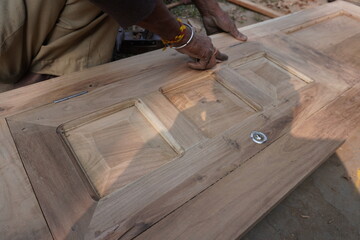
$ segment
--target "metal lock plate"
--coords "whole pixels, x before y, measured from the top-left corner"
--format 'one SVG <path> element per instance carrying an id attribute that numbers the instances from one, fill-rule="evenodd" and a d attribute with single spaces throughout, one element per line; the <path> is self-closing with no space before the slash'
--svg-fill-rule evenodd
<path id="1" fill-rule="evenodd" d="M 266 142 L 268 139 L 266 135 L 264 133 L 256 131 L 253 131 L 250 136 L 253 141 L 258 144 L 262 144 Z"/>

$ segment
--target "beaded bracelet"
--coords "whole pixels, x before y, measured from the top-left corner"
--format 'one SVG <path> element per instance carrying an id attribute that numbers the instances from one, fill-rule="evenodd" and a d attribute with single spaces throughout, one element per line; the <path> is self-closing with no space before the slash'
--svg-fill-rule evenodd
<path id="1" fill-rule="evenodd" d="M 165 45 L 165 49 L 168 45 L 169 46 L 172 44 L 180 42 L 184 37 L 185 36 L 186 26 L 182 23 L 181 19 L 178 18 L 177 21 L 179 22 L 180 26 L 179 31 L 180 29 L 180 34 L 174 37 L 174 40 L 166 40 L 162 39 L 163 44 Z"/>
<path id="2" fill-rule="evenodd" d="M 176 49 L 181 49 L 187 46 L 192 40 L 194 36 L 194 30 L 192 26 L 186 23 L 182 23 L 186 26 L 189 27 L 190 31 L 191 29 L 191 33 L 190 37 L 186 43 L 180 46 L 176 47 L 170 47 L 172 48 L 178 50 Z"/>
<path id="3" fill-rule="evenodd" d="M 168 47 L 175 49 L 179 49 L 183 48 L 189 44 L 193 38 L 194 36 L 194 30 L 191 25 L 190 25 L 186 23 L 182 23 L 182 21 L 178 18 L 177 20 L 181 25 L 179 29 L 180 30 L 180 34 L 176 36 L 175 36 L 174 40 L 163 40 L 162 38 L 162 41 L 165 46 L 163 49 L 164 51 Z M 191 30 L 191 35 L 187 42 L 184 44 L 180 46 L 176 47 L 171 46 L 172 44 L 180 42 L 184 37 L 185 36 L 185 32 L 187 27 Z"/>

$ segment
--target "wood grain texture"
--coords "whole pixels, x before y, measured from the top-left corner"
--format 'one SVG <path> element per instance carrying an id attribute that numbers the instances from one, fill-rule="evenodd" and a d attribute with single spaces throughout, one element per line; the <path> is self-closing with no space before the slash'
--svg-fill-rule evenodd
<path id="1" fill-rule="evenodd" d="M 348 14 L 345 13 L 319 22 L 317 21 L 312 24 L 308 24 L 303 27 L 299 26 L 298 30 L 294 29 L 288 34 L 298 41 L 315 49 L 319 50 L 340 62 L 356 67 L 360 65 L 360 49 L 359 45 L 360 37 L 360 18 L 355 18 Z"/>
<path id="2" fill-rule="evenodd" d="M 203 132 L 206 137 L 214 137 L 230 127 L 235 123 L 244 120 L 255 112 L 251 107 L 244 102 L 228 89 L 217 81 L 210 77 L 210 78 L 201 79 L 198 81 L 188 83 L 176 88 L 164 91 L 164 95 L 177 107 L 180 112 L 186 116 Z"/>
<path id="3" fill-rule="evenodd" d="M 95 202 L 91 197 L 86 186 L 78 175 L 72 160 L 64 148 L 58 147 L 63 145 L 54 127 L 42 126 L 29 123 L 21 123 L 11 120 L 7 120 L 12 129 L 11 132 L 16 143 L 25 168 L 30 177 L 36 195 L 48 224 L 55 239 L 82 239 L 92 214 Z M 57 200 L 52 202 L 48 196 Z M 56 211 L 56 209 L 61 209 L 61 211 Z M 66 187 L 66 191 L 62 190 Z"/>
<path id="4" fill-rule="evenodd" d="M 175 138 L 175 140 L 183 150 L 181 152 L 189 149 L 195 145 L 206 140 L 199 129 L 193 124 L 183 115 L 179 111 L 174 105 L 169 102 L 163 94 L 159 92 L 156 92 L 143 97 L 141 99 L 145 106 L 147 106 L 151 112 L 153 112 L 162 123 L 167 130 L 165 131 Z"/>
<path id="5" fill-rule="evenodd" d="M 119 61 L 91 68 L 81 72 L 74 73 L 35 84 L 3 93 L 0 96 L 0 117 L 6 117 L 24 111 L 36 108 L 45 104 L 48 104 L 55 100 L 86 90 L 90 92 L 107 84 L 118 82 L 121 86 L 122 80 L 133 77 L 139 74 L 147 74 L 152 76 L 164 71 L 168 74 L 180 68 L 182 74 L 186 64 L 187 57 L 172 51 L 163 51 L 159 50 L 126 59 L 126 61 Z M 350 13 L 359 15 L 358 9 L 353 7 L 353 5 L 342 1 L 337 1 L 330 4 L 308 10 L 304 12 L 292 14 L 291 17 L 286 16 L 259 23 L 239 29 L 251 39 L 262 37 L 303 24 L 304 20 L 316 19 L 320 16 L 337 13 L 343 9 Z M 227 34 L 219 34 L 211 36 L 216 47 L 220 49 L 227 49 L 231 50 L 232 46 L 242 44 Z M 202 74 L 194 71 L 190 74 Z M 282 19 L 286 17 L 286 21 Z"/>
<path id="6" fill-rule="evenodd" d="M 234 67 L 234 69 L 239 75 L 243 76 L 247 79 L 261 91 L 265 95 L 271 97 L 273 103 L 279 99 L 281 99 L 290 93 L 287 91 L 292 91 L 297 90 L 301 88 L 306 85 L 306 82 L 282 68 L 274 62 L 264 56 L 242 64 L 238 66 Z"/>
<path id="7" fill-rule="evenodd" d="M 260 130 L 268 135 L 271 143 L 289 131 L 291 125 L 295 125 L 303 121 L 349 87 L 342 79 L 328 79 L 329 68 L 322 71 L 314 71 L 313 77 L 317 80 L 308 84 L 280 100 L 277 104 L 252 115 L 242 122 L 237 122 L 226 131 L 189 149 L 178 161 L 172 161 L 148 174 L 144 177 L 105 197 L 96 202 L 91 199 L 88 186 L 84 186 L 75 166 L 67 166 L 74 163 L 65 150 L 57 149 L 62 144 L 55 132 L 59 125 L 81 117 L 93 114 L 100 110 L 133 98 L 140 98 L 150 95 L 164 85 L 164 89 L 173 89 L 177 82 L 189 81 L 195 84 L 198 80 L 209 79 L 213 72 L 200 73 L 191 71 L 179 76 L 161 78 L 155 77 L 141 81 L 147 77 L 138 76 L 96 90 L 80 97 L 58 104 L 50 104 L 31 111 L 18 114 L 8 119 L 18 145 L 24 148 L 20 153 L 31 169 L 28 173 L 34 178 L 42 177 L 46 182 L 34 182 L 34 188 L 41 204 L 48 205 L 44 210 L 45 217 L 53 219 L 49 223 L 50 228 L 55 228 L 58 237 L 85 237 L 89 239 L 116 238 L 130 239 L 136 236 L 213 184 L 260 151 L 268 145 L 254 145 L 248 140 L 251 130 Z M 310 58 L 299 58 L 304 52 L 300 45 L 296 52 L 289 48 L 274 53 L 270 48 L 277 49 L 279 45 L 268 45 L 270 41 L 280 44 L 289 43 L 278 37 L 271 36 L 268 40 L 261 40 L 267 44 L 249 42 L 230 49 L 232 54 L 243 53 L 251 54 L 265 50 L 270 55 L 289 63 L 288 70 L 294 68 L 302 72 L 306 70 L 305 68 L 321 58 L 314 53 L 310 54 Z M 46 157 L 36 158 L 27 145 L 30 138 L 36 138 L 40 140 L 30 142 L 54 163 L 50 172 L 43 169 L 50 168 L 49 161 Z M 48 194 L 49 190 L 57 190 L 56 194 Z M 63 210 L 65 204 L 71 209 L 65 212 Z M 34 130 L 23 132 L 22 128 Z M 42 140 L 52 144 L 41 144 Z M 65 174 L 71 178 L 60 178 Z M 170 74 L 166 71 L 160 74 Z M 180 84 L 180 88 L 187 85 Z M 69 221 L 64 219 L 78 219 Z M 149 105 L 144 99 L 145 105 Z M 66 186 L 61 190 L 61 186 Z"/>
<path id="8" fill-rule="evenodd" d="M 145 117 L 139 110 L 136 105 L 124 109 L 120 109 L 116 112 L 108 116 L 103 116 L 99 115 L 92 121 L 83 124 L 79 123 L 79 127 L 75 127 L 64 134 L 68 141 L 70 147 L 71 147 L 87 177 L 96 190 L 100 198 L 134 181 L 149 172 L 155 169 L 173 159 L 180 154 L 175 151 L 152 125 Z M 88 150 L 93 148 L 93 152 Z"/>
<path id="9" fill-rule="evenodd" d="M 155 223 L 171 211 L 179 207 L 193 196 L 202 191 L 254 155 L 268 145 L 255 145 L 249 140 L 250 130 L 256 129 L 265 132 L 271 141 L 274 141 L 288 131 L 290 126 L 306 120 L 299 116 L 307 116 L 302 112 L 307 110 L 314 104 L 321 102 L 320 91 L 329 92 L 323 88 L 314 84 L 287 99 L 276 109 L 279 111 L 270 111 L 255 115 L 242 124 L 233 127 L 216 138 L 208 142 L 203 143 L 185 153 L 181 161 L 172 162 L 150 174 L 144 179 L 118 193 L 114 193 L 114 202 L 100 202 L 90 227 L 92 232 L 101 232 L 98 238 L 111 238 L 132 239 Z M 119 223 L 113 228 L 106 227 L 111 225 L 110 213 L 122 217 L 115 220 Z M 295 103 L 304 108 L 294 112 L 293 107 Z M 177 171 L 176 178 L 170 173 Z M 95 236 L 89 234 L 88 238 Z M 141 199 L 140 196 L 147 196 Z M 123 203 L 124 207 L 120 207 Z"/>
<path id="10" fill-rule="evenodd" d="M 329 157 L 332 153 L 360 123 L 360 84 L 346 92 L 335 101 L 319 112 L 315 114 L 307 121 L 291 130 L 291 134 L 287 134 L 250 160 L 232 172 L 216 184 L 168 216 L 140 236 L 136 239 L 163 239 L 166 235 L 166 239 L 235 239 L 242 235 L 262 217 L 269 211 L 307 176 L 311 173 L 308 169 L 313 169 Z M 204 210 L 211 209 L 211 211 Z"/>
<path id="11" fill-rule="evenodd" d="M 308 47 L 305 43 L 297 42 L 286 31 L 312 20 L 345 11 L 360 16 L 359 11 L 340 1 L 335 3 L 286 17 L 282 17 L 241 30 L 251 38 L 248 43 L 240 43 L 228 36 L 221 34 L 213 37 L 215 45 L 230 56 L 230 60 L 219 65 L 214 69 L 203 72 L 186 69 L 186 56 L 181 56 L 173 51 L 155 52 L 108 64 L 46 82 L 0 94 L 0 116 L 6 117 L 35 192 L 52 232 L 57 239 L 105 239 L 131 239 L 137 236 L 168 215 L 192 202 L 199 193 L 206 192 L 244 164 L 249 164 L 255 155 L 274 144 L 296 126 L 302 126 L 323 107 L 360 80 L 358 71 L 349 64 L 344 65 L 330 57 L 328 53 Z M 185 152 L 179 159 L 171 161 L 124 187 L 96 201 L 92 197 L 88 180 L 83 178 L 82 169 L 77 168 L 76 161 L 63 144 L 56 131 L 59 126 L 96 113 L 130 99 L 139 99 L 144 103 L 142 111 L 149 111 L 153 113 L 145 117 L 162 136 L 170 136 Z M 234 102 L 241 100 L 244 106 L 256 111 L 245 117 L 243 122 L 236 122 L 225 127 L 219 125 L 216 129 L 223 129 L 211 139 L 207 139 L 186 113 L 188 109 L 181 110 L 168 101 L 158 89 L 171 89 L 180 82 L 195 82 L 201 79 L 209 79 L 219 85 L 215 88 L 211 86 L 199 92 L 207 96 L 207 89 L 223 89 L 219 92 Z M 260 53 L 270 57 L 269 61 L 274 63 L 283 70 L 303 79 L 313 80 L 288 93 L 275 104 L 266 104 L 271 97 L 256 96 L 272 88 L 273 83 L 261 90 L 248 79 L 236 73 L 231 64 L 238 61 L 248 62 L 252 55 Z M 269 136 L 270 141 L 264 145 L 254 145 L 248 140 L 251 130 L 261 130 Z M 53 100 L 77 93 L 87 89 L 88 94 L 54 105 Z M 6 159 L 16 155 L 16 149 L 10 147 Z M 345 49 L 337 48 L 341 52 L 354 59 Z M 323 146 L 330 149 L 335 146 L 324 142 Z M 237 78 L 248 85 L 243 88 L 242 84 L 237 83 Z M 24 201 L 28 196 L 19 196 L 19 201 Z M 111 130 L 107 129 L 106 136 L 112 136 Z M 201 109 L 201 100 L 194 108 Z M 355 40 L 350 39 L 350 45 L 354 46 Z M 9 234 L 15 234 L 16 230 L 10 229 Z M 31 215 L 24 212 L 25 220 Z M 227 96 L 228 89 L 234 96 Z M 201 114 L 189 114 L 201 118 Z M 264 81 L 266 74 L 260 74 Z M 103 132 L 97 132 L 101 139 Z M 221 231 L 214 226 L 214 232 Z M 23 171 L 21 179 L 26 179 Z M 10 177 L 5 175 L 8 182 Z"/>
<path id="12" fill-rule="evenodd" d="M 0 198 L 0 208 L 1 212 L 0 217 L 0 233 L 2 239 L 12 239 L 16 240 L 27 239 L 52 239 L 51 235 L 34 194 L 31 186 L 24 169 L 14 143 L 12 139 L 5 119 L 0 119 L 0 187 L 1 191 Z"/>
<path id="13" fill-rule="evenodd" d="M 229 174 L 220 181 L 174 212 L 144 233 L 135 239 L 184 239 L 189 240 L 202 239 L 206 240 L 215 239 L 223 240 L 230 239 L 236 239 L 244 233 L 268 212 L 302 180 L 311 173 L 309 169 L 316 168 L 326 159 L 341 145 L 342 141 L 321 140 L 317 142 L 304 139 L 297 139 L 287 135 L 272 145 L 265 151 L 258 154 L 242 166 Z M 275 153 L 269 156 L 270 152 Z"/>

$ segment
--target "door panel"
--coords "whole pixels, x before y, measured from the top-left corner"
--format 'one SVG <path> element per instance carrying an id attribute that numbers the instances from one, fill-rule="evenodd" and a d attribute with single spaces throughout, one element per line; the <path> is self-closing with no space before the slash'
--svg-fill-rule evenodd
<path id="1" fill-rule="evenodd" d="M 91 118 L 88 116 L 83 119 L 77 119 L 75 123 L 63 124 L 60 131 L 65 142 L 76 158 L 80 167 L 83 171 L 95 193 L 100 198 L 134 181 L 140 177 L 166 163 L 182 153 L 181 147 L 174 141 L 172 137 L 167 138 L 167 134 L 162 134 L 164 127 L 160 124 L 159 120 L 152 119 L 153 113 L 143 111 L 143 103 L 138 100 L 135 100 L 120 104 L 116 108 L 112 106 L 113 113 L 106 110 L 92 114 Z"/>
<path id="2" fill-rule="evenodd" d="M 307 39 L 308 33 L 301 28 L 283 33 L 276 33 L 262 38 L 252 39 L 246 43 L 229 46 L 223 50 L 231 57 L 229 61 L 218 65 L 216 69 L 201 72 L 179 69 L 175 72 L 168 71 L 162 76 L 142 74 L 98 89 L 75 99 L 47 105 L 9 117 L 7 121 L 46 219 L 55 238 L 85 239 L 130 239 L 140 234 L 245 163 L 252 160 L 260 152 L 266 156 L 267 147 L 286 135 L 295 127 L 303 124 L 314 114 L 347 90 L 356 79 L 348 68 L 342 68 L 336 60 L 330 58 L 326 50 L 310 50 L 306 42 L 294 40 L 295 33 Z M 264 132 L 268 137 L 269 141 L 261 145 L 251 142 L 250 135 L 254 130 Z M 349 38 L 339 40 L 340 44 L 355 37 L 344 27 Z M 339 14 L 338 22 L 348 24 L 342 17 L 348 17 Z"/>
<path id="3" fill-rule="evenodd" d="M 57 194 L 48 195 L 49 188 L 35 182 L 34 187 L 41 205 L 46 205 L 44 213 L 58 238 L 81 236 L 91 239 L 95 237 L 103 238 L 135 236 L 243 163 L 287 132 L 291 126 L 304 121 L 305 117 L 321 108 L 324 104 L 348 87 L 343 81 L 332 80 L 325 82 L 322 75 L 314 73 L 311 78 L 303 73 L 304 62 L 311 64 L 306 58 L 295 67 L 289 59 L 293 53 L 287 55 L 277 54 L 266 46 L 249 42 L 231 50 L 241 52 L 247 48 L 248 54 L 222 65 L 213 73 L 193 78 L 179 78 L 175 83 L 162 79 L 157 79 L 158 90 L 141 92 L 131 88 L 123 92 L 122 98 L 107 102 L 100 99 L 97 93 L 81 96 L 78 100 L 53 104 L 11 117 L 8 121 L 31 179 L 37 178 L 39 174 L 48 181 L 53 182 L 51 189 Z M 266 144 L 258 145 L 248 139 L 253 130 L 263 131 L 270 138 Z M 38 158 L 31 148 L 42 149 L 42 157 Z M 93 103 L 100 109 L 90 113 L 89 102 Z M 337 88 L 327 91 L 327 86 L 336 82 Z M 61 119 L 57 117 L 56 109 L 62 109 Z M 36 139 L 29 148 L 27 139 Z M 132 88 L 143 89 L 140 82 Z M 77 111 L 83 104 L 84 112 Z M 74 232 L 70 226 L 78 226 Z M 65 205 L 70 211 L 63 212 Z"/>
<path id="4" fill-rule="evenodd" d="M 322 19 L 311 21 L 307 23 L 288 30 L 286 31 L 292 38 L 326 54 L 332 58 L 337 60 L 340 62 L 345 63 L 353 67 L 359 66 L 360 62 L 360 19 L 345 11 L 339 11 L 338 13 Z"/>
<path id="5" fill-rule="evenodd" d="M 223 85 L 217 81 L 212 77 L 201 79 L 195 82 L 184 83 L 179 86 L 171 88 L 168 87 L 162 92 L 174 106 L 183 114 L 187 117 L 203 132 L 204 136 L 211 138 L 215 136 L 234 125 L 236 123 L 244 120 L 256 112 L 253 109 Z"/>

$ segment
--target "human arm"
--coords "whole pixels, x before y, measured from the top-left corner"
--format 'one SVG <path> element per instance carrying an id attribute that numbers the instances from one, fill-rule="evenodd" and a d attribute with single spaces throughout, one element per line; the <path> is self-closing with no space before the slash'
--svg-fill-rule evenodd
<path id="1" fill-rule="evenodd" d="M 173 15 L 168 10 L 162 0 L 101 0 L 91 0 L 97 5 L 116 19 L 121 26 L 125 27 L 134 24 L 138 25 L 146 29 L 159 35 L 163 40 L 172 40 L 181 33 L 179 23 Z M 208 69 L 214 67 L 218 61 L 222 61 L 227 59 L 226 55 L 220 53 L 212 44 L 210 38 L 195 33 L 194 37 L 187 46 L 177 50 L 180 52 L 188 55 L 196 60 L 194 63 L 189 63 L 189 67 L 196 69 Z M 188 41 L 191 36 L 191 28 L 186 28 L 183 39 L 171 45 L 175 47 L 182 45 Z M 139 9 L 139 14 L 134 10 Z"/>
<path id="2" fill-rule="evenodd" d="M 243 34 L 237 30 L 235 23 L 231 20 L 228 14 L 222 10 L 216 0 L 180 0 L 185 4 L 194 3 L 197 8 L 202 16 L 204 26 L 208 35 L 209 35 L 223 31 L 229 33 L 235 38 L 241 41 L 246 41 L 247 37 Z"/>

